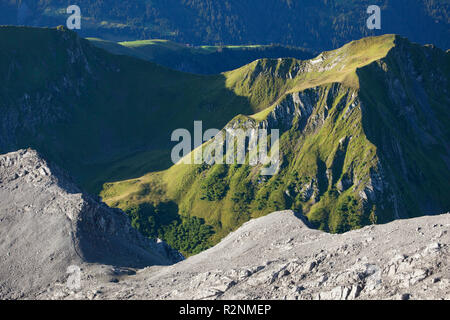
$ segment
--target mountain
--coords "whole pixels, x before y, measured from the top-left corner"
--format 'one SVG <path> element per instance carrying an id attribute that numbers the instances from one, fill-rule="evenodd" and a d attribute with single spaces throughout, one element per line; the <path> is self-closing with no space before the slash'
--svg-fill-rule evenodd
<path id="1" fill-rule="evenodd" d="M 447 0 L 383 0 L 379 1 L 359 0 L 248 0 L 244 1 L 236 0 L 114 0 L 104 1 L 78 0 L 77 5 L 81 8 L 82 22 L 80 33 L 83 37 L 94 37 L 115 41 L 126 41 L 144 39 L 166 39 L 193 45 L 213 45 L 230 44 L 239 45 L 275 43 L 313 49 L 319 52 L 339 47 L 353 40 L 364 37 L 392 33 L 399 34 L 422 44 L 433 43 L 444 49 L 449 49 L 449 19 L 450 5 Z M 38 26 L 45 27 L 49 26 L 66 25 L 67 18 L 66 9 L 72 2 L 64 0 L 47 0 L 43 1 L 23 0 L 0 0 L 0 24 Z M 367 8 L 375 3 L 381 7 L 381 30 L 369 30 L 366 26 Z"/>
<path id="2" fill-rule="evenodd" d="M 278 58 L 291 57 L 303 60 L 313 58 L 313 53 L 306 49 L 276 45 L 229 46 L 207 46 L 191 47 L 166 40 L 147 40 L 123 42 L 116 42 L 108 41 L 96 38 L 88 38 L 93 44 L 112 53 L 132 56 L 153 62 L 175 70 L 199 74 L 215 74 L 236 69 L 253 61 L 262 58 Z"/>
<path id="3" fill-rule="evenodd" d="M 325 52 L 312 60 L 304 61 L 293 59 L 261 59 L 225 75 L 236 82 L 230 86 L 240 96 L 248 96 L 251 104 L 260 106 L 261 111 L 253 115 L 238 115 L 224 127 L 223 132 L 232 129 L 281 129 L 279 172 L 273 176 L 261 176 L 262 165 L 250 166 L 247 159 L 244 165 L 199 164 L 195 165 L 178 164 L 165 171 L 150 173 L 140 178 L 105 184 L 101 196 L 109 205 L 133 212 L 137 220 L 145 220 L 150 213 L 143 206 L 149 203 L 155 206 L 170 202 L 176 203 L 182 216 L 195 216 L 201 218 L 216 231 L 209 241 L 214 244 L 248 220 L 277 210 L 290 209 L 304 214 L 315 228 L 335 233 L 356 229 L 368 224 L 389 222 L 395 219 L 435 214 L 450 210 L 448 182 L 450 178 L 449 113 L 449 94 L 450 57 L 446 52 L 431 46 L 420 46 L 398 36 L 386 35 L 352 42 L 335 51 Z"/>
<path id="4" fill-rule="evenodd" d="M 432 46 L 421 46 L 393 34 L 354 41 L 336 50 L 323 53 L 311 60 L 283 59 L 260 59 L 238 69 L 216 75 L 196 75 L 179 72 L 133 57 L 108 53 L 64 28 L 0 27 L 0 112 L 0 153 L 31 147 L 39 151 L 44 157 L 68 171 L 85 190 L 101 195 L 108 205 L 121 208 L 130 216 L 132 225 L 148 237 L 162 239 L 185 255 L 197 253 L 214 244 L 248 220 L 278 210 L 292 209 L 307 216 L 314 227 L 331 232 L 343 232 L 374 223 L 383 223 L 397 219 L 449 211 L 448 183 L 449 179 L 449 53 Z M 279 173 L 272 177 L 260 176 L 261 166 L 237 165 L 171 165 L 170 153 L 174 145 L 170 138 L 174 129 L 185 128 L 193 133 L 194 120 L 203 120 L 203 128 L 265 128 L 281 130 Z"/>
<path id="5" fill-rule="evenodd" d="M 450 225 L 450 214 L 392 222 L 386 225 L 371 226 L 341 235 L 333 235 L 311 229 L 293 212 L 283 211 L 250 221 L 224 239 L 217 246 L 169 267 L 152 267 L 139 271 L 133 276 L 123 276 L 119 282 L 113 283 L 99 280 L 99 275 L 86 268 L 83 274 L 83 289 L 77 292 L 53 284 L 37 298 L 41 299 L 101 299 L 213 300 L 403 300 L 450 300 L 450 262 L 448 258 L 450 243 L 448 232 Z"/>
<path id="6" fill-rule="evenodd" d="M 0 156 L 0 231 L 2 235 L 0 246 L 0 295 L 1 299 L 12 298 L 31 297 L 55 282 L 63 282 L 67 277 L 67 271 L 70 266 L 82 266 L 92 264 L 105 264 L 104 270 L 111 269 L 118 273 L 127 272 L 128 268 L 143 267 L 151 265 L 168 265 L 180 261 L 181 256 L 162 242 L 151 241 L 138 233 L 130 224 L 128 217 L 119 210 L 109 208 L 95 198 L 81 192 L 74 184 L 65 172 L 44 160 L 38 153 L 32 150 L 21 150 L 16 152 Z"/>

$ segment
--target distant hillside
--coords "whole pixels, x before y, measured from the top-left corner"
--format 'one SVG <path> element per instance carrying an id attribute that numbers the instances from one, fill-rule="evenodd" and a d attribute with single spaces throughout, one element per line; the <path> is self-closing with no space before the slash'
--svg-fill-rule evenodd
<path id="1" fill-rule="evenodd" d="M 83 19 L 80 34 L 85 37 L 94 37 L 116 41 L 144 39 L 166 39 L 193 45 L 209 45 L 232 44 L 238 45 L 274 43 L 309 48 L 318 51 L 322 51 L 340 47 L 350 41 L 368 36 L 390 33 L 400 34 L 422 44 L 432 43 L 444 49 L 450 48 L 450 3 L 446 0 L 321 0 L 156 0 L 149 1 L 139 0 L 111 0 L 105 1 L 79 0 L 75 3 L 81 7 Z M 65 0 L 0 0 L 0 24 L 47 26 L 65 25 L 67 17 L 65 10 L 72 2 Z M 372 31 L 367 29 L 366 25 L 368 5 L 378 4 L 382 10 L 382 30 Z"/>
<path id="2" fill-rule="evenodd" d="M 39 151 L 44 157 L 68 170 L 85 189 L 94 193 L 99 192 L 105 182 L 116 181 L 139 177 L 149 172 L 165 169 L 171 165 L 170 152 L 174 144 L 170 140 L 171 133 L 178 128 L 192 129 L 194 120 L 203 120 L 205 127 L 221 128 L 232 118 L 241 113 L 250 114 L 260 111 L 274 101 L 275 97 L 260 97 L 257 92 L 244 94 L 235 92 L 235 83 L 240 80 L 228 78 L 233 74 L 205 75 L 194 75 L 171 70 L 153 63 L 127 56 L 114 55 L 96 47 L 75 33 L 64 28 L 53 29 L 22 27 L 0 27 L 0 115 L 0 154 L 30 147 Z M 163 212 L 168 214 L 159 216 L 157 223 L 174 223 L 185 231 L 202 229 L 206 238 L 212 231 L 200 220 L 179 218 L 177 204 L 169 203 L 164 206 L 148 207 L 150 213 Z M 192 240 L 184 241 L 185 253 L 205 249 L 200 238 L 198 244 L 192 245 Z"/>
<path id="3" fill-rule="evenodd" d="M 94 38 L 88 38 L 93 44 L 110 52 L 116 54 L 128 55 L 154 62 L 172 69 L 187 72 L 201 74 L 216 74 L 238 68 L 255 60 L 262 58 L 285 58 L 290 57 L 305 60 L 313 57 L 313 53 L 308 50 L 299 48 L 276 45 L 230 46 L 210 46 L 190 47 L 167 40 L 153 40 L 122 42 L 115 42 Z"/>

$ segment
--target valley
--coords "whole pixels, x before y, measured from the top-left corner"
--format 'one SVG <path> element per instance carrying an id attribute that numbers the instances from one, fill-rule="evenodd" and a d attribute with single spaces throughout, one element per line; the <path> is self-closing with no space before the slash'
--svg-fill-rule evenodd
<path id="1" fill-rule="evenodd" d="M 174 70 L 198 74 L 217 74 L 235 69 L 261 58 L 271 58 L 290 57 L 302 60 L 313 58 L 314 54 L 311 50 L 301 48 L 277 45 L 231 46 L 198 46 L 194 47 L 181 44 L 166 40 L 153 39 L 155 40 L 134 41 L 116 42 L 104 40 L 97 38 L 87 38 L 96 46 L 106 50 L 114 54 L 118 54 L 131 56 L 156 63 Z"/>

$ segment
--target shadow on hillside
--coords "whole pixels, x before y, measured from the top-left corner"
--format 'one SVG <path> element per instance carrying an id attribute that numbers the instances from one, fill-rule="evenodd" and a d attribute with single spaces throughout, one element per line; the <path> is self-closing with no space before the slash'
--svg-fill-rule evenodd
<path id="1" fill-rule="evenodd" d="M 148 228 L 151 228 L 149 216 L 143 216 L 134 227 L 130 227 L 130 218 L 122 210 L 110 208 L 103 204 L 93 203 L 90 196 L 84 195 L 83 197 L 87 203 L 80 213 L 80 219 L 76 223 L 76 230 L 74 236 L 74 241 L 76 246 L 79 250 L 78 254 L 87 262 L 92 263 L 98 263 L 117 267 L 140 268 L 156 265 L 170 265 L 180 261 L 180 254 L 163 242 L 159 242 L 149 239 L 145 233 Z M 178 207 L 174 202 L 164 203 L 164 207 L 170 210 L 178 210 Z M 163 215 L 165 219 L 174 218 Z"/>
<path id="2" fill-rule="evenodd" d="M 137 178 L 151 172 L 166 170 L 172 166 L 171 153 L 173 147 L 182 141 L 172 141 L 172 133 L 178 129 L 187 129 L 191 135 L 191 145 L 194 149 L 194 121 L 202 121 L 202 134 L 209 129 L 221 129 L 238 114 L 253 114 L 252 108 L 247 97 L 240 96 L 226 86 L 226 79 L 224 75 L 202 76 L 182 74 L 188 80 L 180 86 L 175 79 L 174 88 L 169 88 L 167 94 L 158 90 L 157 96 L 163 95 L 163 101 L 156 104 L 152 97 L 146 98 L 140 107 L 127 112 L 135 112 L 134 117 L 140 120 L 133 120 L 108 123 L 103 123 L 102 127 L 108 127 L 109 134 L 103 132 L 98 135 L 89 135 L 88 140 L 97 140 L 100 148 L 92 148 L 91 154 L 86 154 L 79 162 L 69 165 L 74 168 L 71 172 L 87 191 L 98 194 L 105 182 L 114 182 Z M 128 101 L 118 99 L 117 102 L 124 105 L 118 109 L 127 109 Z M 145 96 L 148 89 L 144 87 L 136 96 Z M 120 119 L 122 115 L 118 114 L 112 118 L 110 114 L 107 118 Z M 179 77 L 180 73 L 173 72 L 173 77 Z M 122 137 L 122 132 L 126 132 L 126 138 Z M 172 85 L 169 79 L 168 86 Z"/>
<path id="3" fill-rule="evenodd" d="M 305 215 L 300 212 L 294 211 L 294 216 L 303 222 L 308 228 L 313 229 L 317 229 L 308 219 Z"/>
<path id="4" fill-rule="evenodd" d="M 16 73 L 10 87 L 30 88 L 31 94 L 15 91 L 6 98 L 10 102 L 10 107 L 3 111 L 4 126 L 0 125 L 0 154 L 24 148 L 33 148 L 68 171 L 83 188 L 92 193 L 98 193 L 104 183 L 136 178 L 150 172 L 164 170 L 172 165 L 170 154 L 175 142 L 170 141 L 173 131 L 180 128 L 186 129 L 193 135 L 194 121 L 203 121 L 203 132 L 211 128 L 221 129 L 236 115 L 253 113 L 249 100 L 229 89 L 224 75 L 197 75 L 179 72 L 136 58 L 112 54 L 102 49 L 94 47 L 87 41 L 78 41 L 75 34 L 66 39 L 64 32 L 35 30 L 35 41 L 41 41 L 42 52 L 32 54 L 25 47 L 17 51 L 15 57 L 33 57 L 38 54 L 47 62 L 39 65 L 27 63 L 27 59 L 15 61 L 14 55 L 2 62 L 8 65 L 21 64 L 23 69 Z M 48 84 L 44 87 L 35 85 L 30 79 L 29 74 L 43 74 Z M 72 51 L 74 47 L 80 49 L 84 57 L 72 62 L 66 51 Z M 54 38 L 61 42 L 57 47 L 48 42 Z M 22 108 L 24 94 L 30 108 Z M 34 31 L 17 29 L 20 34 Z M 19 123 L 12 123 L 15 119 L 27 119 Z M 8 131 L 10 127 L 17 128 L 14 132 Z M 5 45 L 6 53 L 11 50 Z M 68 84 L 62 89 L 63 82 Z"/>
<path id="5" fill-rule="evenodd" d="M 395 50 L 388 54 L 390 68 L 393 64 L 400 70 L 396 78 L 389 78 L 383 70 L 378 65 L 374 63 L 357 71 L 361 86 L 360 93 L 363 104 L 362 113 L 362 123 L 364 132 L 367 138 L 377 149 L 377 154 L 383 166 L 383 187 L 386 197 L 386 192 L 390 193 L 389 197 L 391 201 L 383 200 L 383 206 L 377 206 L 378 223 L 386 223 L 398 218 L 409 218 L 427 215 L 435 215 L 450 210 L 450 195 L 448 185 L 450 174 L 448 161 L 450 146 L 441 128 L 445 128 L 444 120 L 449 118 L 448 108 L 444 107 L 448 103 L 440 95 L 440 91 L 432 91 L 422 84 L 433 83 L 434 76 L 425 72 L 418 78 L 411 76 L 411 66 L 405 63 Z M 435 72 L 440 69 L 439 63 L 430 58 L 419 62 Z M 393 89 L 391 84 L 396 79 L 397 88 Z"/>

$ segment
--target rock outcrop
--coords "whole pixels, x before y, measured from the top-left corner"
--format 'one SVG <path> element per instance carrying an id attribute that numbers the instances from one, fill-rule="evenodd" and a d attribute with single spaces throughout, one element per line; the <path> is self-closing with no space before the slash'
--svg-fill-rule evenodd
<path id="1" fill-rule="evenodd" d="M 64 281 L 67 276 L 68 267 L 72 265 L 81 266 L 92 263 L 115 266 L 114 268 L 144 267 L 151 265 L 168 265 L 180 260 L 180 255 L 176 255 L 164 242 L 151 241 L 143 237 L 130 225 L 128 217 L 120 210 L 112 209 L 90 196 L 81 192 L 63 171 L 50 165 L 33 150 L 22 150 L 0 156 L 0 298 L 30 297 L 48 285 L 60 281 Z"/>

